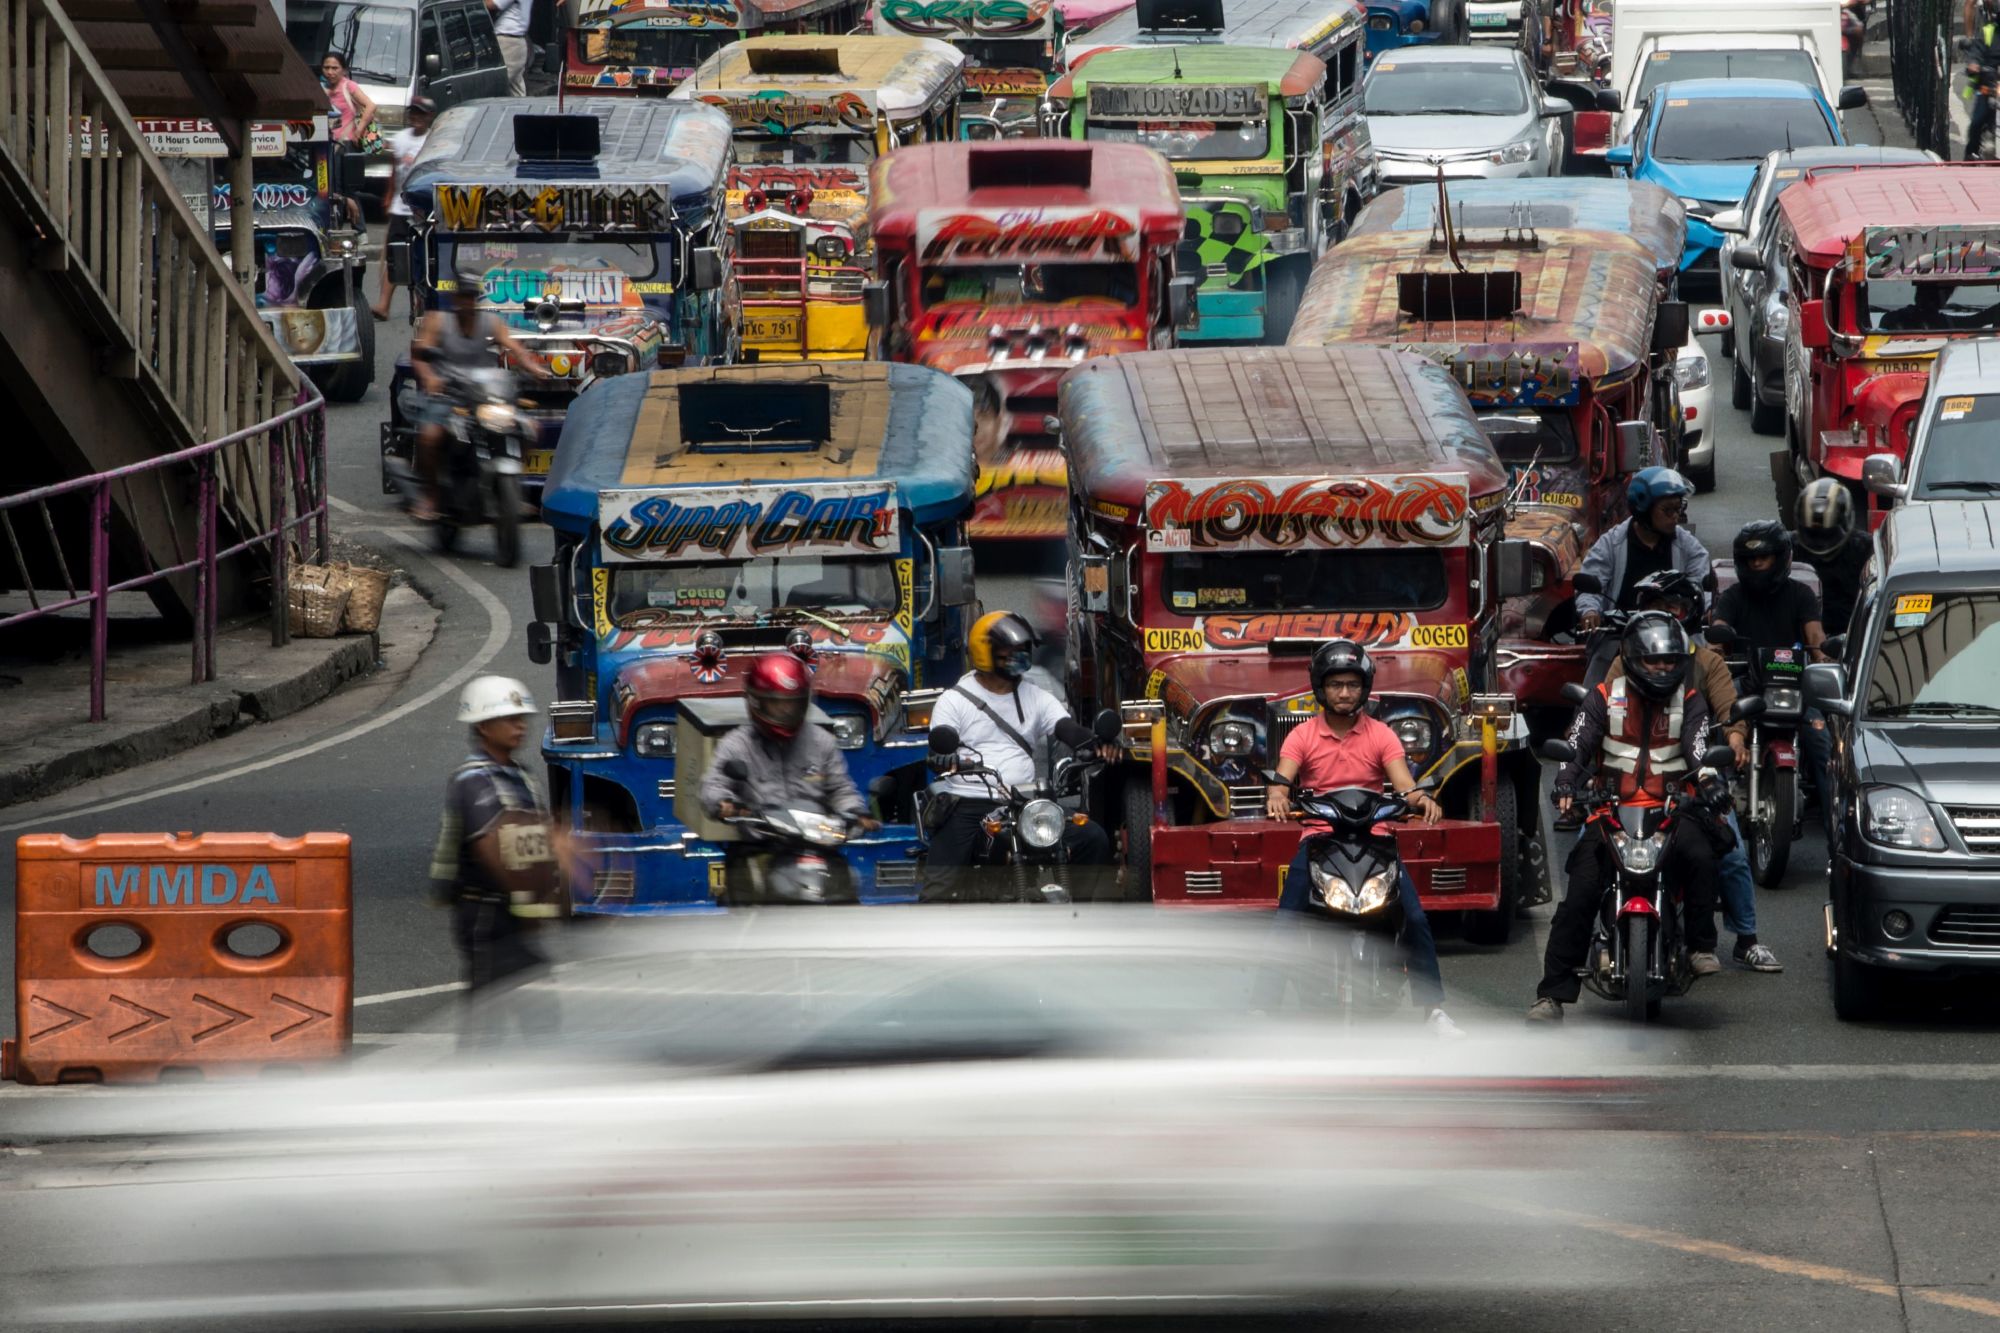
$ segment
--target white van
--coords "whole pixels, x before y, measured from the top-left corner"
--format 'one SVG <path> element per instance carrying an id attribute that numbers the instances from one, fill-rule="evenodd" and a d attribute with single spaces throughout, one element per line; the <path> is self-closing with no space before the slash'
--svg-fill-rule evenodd
<path id="1" fill-rule="evenodd" d="M 1613 142 L 1626 142 L 1646 97 L 1661 83 L 1700 78 L 1779 78 L 1818 88 L 1838 118 L 1842 104 L 1840 6 L 1837 0 L 1613 0 L 1611 87 L 1620 93 L 1621 107 Z M 1844 99 L 1852 106 L 1866 100 L 1856 89 Z"/>

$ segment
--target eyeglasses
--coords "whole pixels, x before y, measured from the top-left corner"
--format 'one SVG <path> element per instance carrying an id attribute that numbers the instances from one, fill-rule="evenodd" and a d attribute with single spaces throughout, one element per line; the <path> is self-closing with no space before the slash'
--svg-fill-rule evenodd
<path id="1" fill-rule="evenodd" d="M 1676 516 L 1685 515 L 1687 508 L 1685 500 L 1677 499 L 1668 499 L 1657 502 L 1654 507 L 1658 511 L 1668 515 Z"/>

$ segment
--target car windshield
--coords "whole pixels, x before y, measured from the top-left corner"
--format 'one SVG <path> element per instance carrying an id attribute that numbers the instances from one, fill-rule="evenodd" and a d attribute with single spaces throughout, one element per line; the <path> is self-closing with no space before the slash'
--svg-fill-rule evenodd
<path id="1" fill-rule="evenodd" d="M 1862 285 L 1860 303 L 1866 332 L 1988 332 L 2000 327 L 2000 284 L 1938 281 L 1915 282 L 1877 279 Z"/>
<path id="2" fill-rule="evenodd" d="M 1048 264 L 937 267 L 924 271 L 921 294 L 925 309 L 955 306 L 998 308 L 1055 304 L 1108 304 L 1128 308 L 1137 301 L 1139 276 L 1136 264 Z"/>
<path id="3" fill-rule="evenodd" d="M 1566 412 L 1482 412 L 1479 417 L 1482 429 L 1503 461 L 1522 464 L 1573 461 L 1577 455 L 1577 442 L 1573 426 Z"/>
<path id="4" fill-rule="evenodd" d="M 2000 431 L 2000 394 L 1950 396 L 1939 399 L 1926 435 L 1917 475 L 1912 478 L 1912 500 L 1967 499 L 2000 492 L 2000 453 L 1993 444 Z"/>
<path id="5" fill-rule="evenodd" d="M 649 242 L 624 242 L 539 236 L 528 240 L 517 237 L 447 241 L 440 270 L 480 279 L 486 304 L 517 307 L 556 294 L 563 300 L 581 300 L 592 306 L 639 306 L 644 303 L 634 284 L 654 277 L 657 263 L 656 247 Z"/>
<path id="6" fill-rule="evenodd" d="M 1992 683 L 2000 674 L 2000 593 L 1935 594 L 1901 593 L 1888 595 L 1888 615 L 1866 684 L 1867 715 L 1874 719 L 1906 717 L 1970 717 L 1996 714 Z"/>
<path id="7" fill-rule="evenodd" d="M 639 620 L 720 618 L 751 619 L 780 610 L 806 610 L 829 616 L 879 616 L 895 612 L 901 603 L 894 568 L 886 559 L 793 558 L 615 568 L 611 578 L 610 615 L 621 627 L 630 628 Z"/>
<path id="8" fill-rule="evenodd" d="M 875 141 L 870 135 L 810 133 L 784 137 L 739 134 L 735 139 L 736 161 L 743 166 L 777 165 L 850 164 L 865 164 L 875 157 Z"/>
<path id="9" fill-rule="evenodd" d="M 1785 50 L 1693 50 L 1653 51 L 1644 66 L 1634 103 L 1643 102 L 1657 86 L 1669 82 L 1711 78 L 1765 78 L 1789 81 L 1817 90 L 1820 86 L 1819 71 L 1811 55 L 1801 49 Z"/>
<path id="10" fill-rule="evenodd" d="M 1831 127 L 1814 100 L 1792 98 L 1669 98 L 1661 112 L 1649 156 L 1664 162 L 1706 163 L 1759 161 L 1770 152 L 1790 148 L 1829 146 L 1835 142 Z"/>
<path id="11" fill-rule="evenodd" d="M 416 15 L 413 8 L 344 3 L 333 5 L 328 17 L 330 26 L 327 50 L 344 56 L 352 79 L 360 83 L 404 85 L 413 77 Z"/>
<path id="12" fill-rule="evenodd" d="M 1436 608 L 1446 600 L 1447 579 L 1444 555 L 1432 550 L 1294 551 L 1234 551 L 1202 554 L 1170 553 L 1163 562 L 1162 601 L 1166 609 L 1182 616 L 1218 612 L 1269 612 L 1307 610 L 1360 611 L 1418 611 Z"/>
<path id="13" fill-rule="evenodd" d="M 1510 65 L 1487 62 L 1377 62 L 1366 80 L 1363 113 L 1373 116 L 1418 115 L 1475 115 L 1516 116 L 1528 111 L 1527 87 L 1519 72 Z"/>
<path id="14" fill-rule="evenodd" d="M 576 33 L 577 51 L 585 64 L 618 68 L 649 68 L 685 79 L 707 58 L 738 37 L 733 27 L 717 26 L 705 29 L 694 29 L 641 26 L 637 23 L 615 28 L 579 28 Z"/>
<path id="15" fill-rule="evenodd" d="M 1088 122 L 1085 136 L 1094 141 L 1142 144 L 1172 160 L 1187 161 L 1264 159 L 1270 148 L 1269 127 L 1264 119 L 1246 121 L 1206 120 L 1118 122 Z"/>

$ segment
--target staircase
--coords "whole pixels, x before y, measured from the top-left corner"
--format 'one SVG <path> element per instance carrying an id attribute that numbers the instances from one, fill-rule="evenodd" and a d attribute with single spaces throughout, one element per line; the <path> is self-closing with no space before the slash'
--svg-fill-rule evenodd
<path id="1" fill-rule="evenodd" d="M 57 0 L 0 0 L 0 381 L 15 408 L 0 495 L 87 474 L 104 473 L 255 427 L 295 405 L 298 375 L 147 144 Z M 114 581 L 187 562 L 198 549 L 195 471 L 162 469 L 114 490 L 111 555 Z M 221 540 L 271 527 L 273 496 L 267 465 L 253 448 L 218 454 Z M 50 524 L 51 551 L 25 556 L 11 529 L 12 563 L 0 551 L 0 590 L 38 582 L 48 567 L 87 560 L 83 522 Z M 182 572 L 148 586 L 162 613 L 183 620 L 195 606 L 194 574 Z M 257 572 L 234 561 L 217 591 L 224 615 L 243 607 Z"/>

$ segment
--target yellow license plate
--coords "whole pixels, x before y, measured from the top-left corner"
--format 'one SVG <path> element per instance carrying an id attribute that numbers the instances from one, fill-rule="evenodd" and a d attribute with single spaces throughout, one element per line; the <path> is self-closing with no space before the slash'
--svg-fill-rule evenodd
<path id="1" fill-rule="evenodd" d="M 796 315 L 746 315 L 744 319 L 744 342 L 754 345 L 774 343 L 797 344 L 802 337 L 801 318 Z"/>
<path id="2" fill-rule="evenodd" d="M 712 895 L 719 896 L 724 893 L 726 887 L 725 878 L 725 863 L 720 860 L 712 860 L 707 867 L 707 877 L 709 889 Z"/>
<path id="3" fill-rule="evenodd" d="M 524 472 L 530 475 L 546 475 L 552 466 L 554 450 L 533 449 L 526 451 L 524 462 Z"/>

